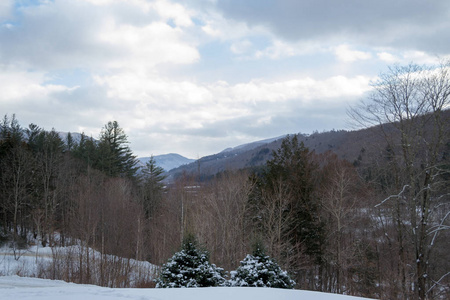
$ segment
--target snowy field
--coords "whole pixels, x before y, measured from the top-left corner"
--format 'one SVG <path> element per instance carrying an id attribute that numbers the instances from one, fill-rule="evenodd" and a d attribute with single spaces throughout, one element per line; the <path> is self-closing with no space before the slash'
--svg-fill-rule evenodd
<path id="1" fill-rule="evenodd" d="M 252 299 L 265 300 L 296 300 L 300 299 L 305 300 L 347 300 L 368 299 L 363 298 L 307 291 L 264 288 L 220 287 L 210 288 L 154 289 L 122 288 L 108 288 L 91 285 L 84 285 L 55 280 L 34 278 L 38 272 L 39 264 L 51 263 L 51 248 L 40 248 L 36 256 L 36 248 L 31 248 L 21 253 L 20 259 L 15 260 L 9 248 L 1 248 L 0 253 L 0 293 L 0 299 L 35 300 L 73 300 L 77 299 L 88 300 L 116 299 L 143 300 L 168 300 L 172 299 L 197 300 L 230 300 Z"/>
<path id="2" fill-rule="evenodd" d="M 107 288 L 89 285 L 81 285 L 59 281 L 25 277 L 13 276 L 4 276 L 0 278 L 0 299 L 7 299 L 34 300 L 57 300 L 61 299 L 72 300 L 76 300 L 80 299 L 87 300 L 100 300 L 104 299 L 117 300 L 121 299 L 142 300 L 146 299 L 153 300 L 167 300 L 171 299 L 198 300 L 230 300 L 252 299 L 265 300 L 301 300 L 347 300 L 368 299 L 362 298 L 306 291 L 263 288 L 222 287 L 210 288 L 160 289 L 117 289 Z"/>

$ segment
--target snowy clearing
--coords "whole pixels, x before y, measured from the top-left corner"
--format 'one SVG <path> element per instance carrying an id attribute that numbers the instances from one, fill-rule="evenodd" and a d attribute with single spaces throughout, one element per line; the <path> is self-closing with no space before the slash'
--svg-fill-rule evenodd
<path id="1" fill-rule="evenodd" d="M 270 300 L 274 299 L 281 300 L 301 299 L 306 300 L 312 299 L 317 300 L 348 300 L 369 299 L 364 298 L 308 291 L 268 288 L 225 287 L 203 288 L 179 288 L 175 289 L 135 288 L 110 288 L 84 284 L 68 283 L 63 281 L 37 278 L 40 269 L 47 264 L 52 264 L 52 251 L 51 247 L 41 248 L 34 246 L 20 252 L 20 257 L 16 260 L 11 249 L 7 247 L 0 248 L 0 286 L 0 299 L 41 300 L 70 300 L 81 299 L 86 300 L 109 299 L 113 300 L 117 299 L 156 300 L 182 299 L 186 300 L 195 299 L 234 300 L 247 299 Z M 143 269 L 150 271 L 155 267 L 147 262 L 135 262 Z M 74 247 L 66 247 L 64 248 L 54 248 L 53 251 L 67 252 Z"/>
<path id="2" fill-rule="evenodd" d="M 238 287 L 232 288 L 226 287 L 204 288 L 157 289 L 115 288 L 107 288 L 90 285 L 81 285 L 59 281 L 43 279 L 14 276 L 5 276 L 0 278 L 0 294 L 2 299 L 41 300 L 56 300 L 63 299 L 68 300 L 83 299 L 87 300 L 94 299 L 108 299 L 112 300 L 119 299 L 154 300 L 179 299 L 190 300 L 188 299 L 205 300 L 209 299 L 220 300 L 226 300 L 231 299 L 235 300 L 246 299 L 270 300 L 274 299 L 281 300 L 296 300 L 300 299 L 305 300 L 311 299 L 318 300 L 349 300 L 368 299 L 364 298 L 297 290 L 292 290 L 268 288 L 246 288 Z"/>

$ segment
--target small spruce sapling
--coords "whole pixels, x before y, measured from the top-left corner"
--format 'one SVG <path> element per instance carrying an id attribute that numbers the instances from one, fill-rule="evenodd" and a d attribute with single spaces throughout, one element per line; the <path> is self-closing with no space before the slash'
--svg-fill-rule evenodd
<path id="1" fill-rule="evenodd" d="M 294 287 L 295 283 L 289 276 L 287 272 L 282 270 L 278 264 L 265 254 L 264 248 L 258 242 L 254 249 L 252 255 L 248 254 L 240 264 L 236 271 L 230 272 L 231 277 L 228 283 L 229 286 L 242 287 L 263 287 L 280 288 L 291 289 Z"/>
<path id="2" fill-rule="evenodd" d="M 183 241 L 182 250 L 174 254 L 172 258 L 169 259 L 167 263 L 163 265 L 159 277 L 156 281 L 156 288 L 168 288 L 191 287 L 202 287 L 223 286 L 225 283 L 224 270 L 209 262 L 208 252 L 200 249 L 199 248 L 195 239 L 191 235 Z"/>

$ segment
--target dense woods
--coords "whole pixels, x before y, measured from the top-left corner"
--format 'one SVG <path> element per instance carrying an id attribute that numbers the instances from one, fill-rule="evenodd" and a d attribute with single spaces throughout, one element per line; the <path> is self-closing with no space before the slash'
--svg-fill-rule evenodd
<path id="1" fill-rule="evenodd" d="M 79 250 L 73 257 L 57 266 L 50 277 L 79 282 L 113 286 L 131 286 L 127 276 L 131 259 L 145 260 L 160 266 L 180 248 L 186 236 L 193 235 L 209 253 L 211 262 L 227 271 L 235 270 L 257 240 L 263 244 L 267 252 L 296 282 L 296 288 L 388 299 L 425 299 L 444 298 L 450 296 L 450 217 L 450 123 L 446 110 L 449 106 L 450 78 L 447 64 L 434 69 L 412 65 L 404 67 L 394 66 L 375 83 L 373 95 L 349 112 L 353 119 L 371 130 L 382 141 L 360 151 L 370 153 L 353 162 L 348 162 L 330 151 L 319 154 L 308 148 L 293 135 L 285 138 L 266 164 L 260 168 L 224 171 L 206 179 L 199 174 L 184 174 L 165 187 L 163 170 L 156 166 L 152 158 L 139 173 L 136 158 L 129 147 L 126 135 L 117 122 L 109 122 L 100 131 L 98 140 L 82 135 L 79 139 L 70 134 L 63 140 L 55 130 L 45 131 L 33 123 L 24 129 L 14 115 L 4 117 L 0 130 L 0 193 L 1 241 L 12 245 L 20 253 L 32 236 L 43 246 L 62 246 L 77 245 Z M 99 263 L 95 263 L 89 248 L 96 249 L 100 254 Z M 144 286 L 151 285 L 150 273 L 139 282 Z"/>

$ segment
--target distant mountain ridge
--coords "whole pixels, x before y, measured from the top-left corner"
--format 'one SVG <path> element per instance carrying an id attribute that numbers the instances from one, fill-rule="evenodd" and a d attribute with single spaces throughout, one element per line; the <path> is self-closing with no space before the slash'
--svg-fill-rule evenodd
<path id="1" fill-rule="evenodd" d="M 227 170 L 232 170 L 248 168 L 257 168 L 265 165 L 267 161 L 271 159 L 274 151 L 280 148 L 282 141 L 287 135 L 283 135 L 278 137 L 246 144 L 232 148 L 228 148 L 216 154 L 203 157 L 196 161 L 173 169 L 168 172 L 166 181 L 171 182 L 183 174 L 188 174 L 200 176 L 205 178 Z M 366 130 L 358 131 L 332 130 L 334 131 L 310 134 L 290 134 L 291 136 L 297 135 L 299 142 L 303 142 L 306 147 L 317 153 L 324 153 L 331 150 L 341 158 L 353 162 L 358 159 L 362 149 L 369 143 L 373 143 L 381 138 L 374 137 L 372 133 Z"/>
<path id="2" fill-rule="evenodd" d="M 156 165 L 164 169 L 166 172 L 178 167 L 188 164 L 195 161 L 194 159 L 190 159 L 178 154 L 174 153 L 170 153 L 168 154 L 159 155 L 153 156 L 153 157 L 155 161 Z M 146 163 L 152 158 L 150 157 L 141 157 L 137 159 L 139 160 L 138 166 L 143 167 L 145 167 Z"/>
<path id="3" fill-rule="evenodd" d="M 226 149 L 216 154 L 205 156 L 188 164 L 180 166 L 169 171 L 167 174 L 166 182 L 171 182 L 183 173 L 188 174 L 197 174 L 203 176 L 210 176 L 226 170 L 239 169 L 247 167 L 258 166 L 265 163 L 272 153 L 271 150 L 275 150 L 274 146 L 268 146 L 273 144 L 278 146 L 287 135 L 281 136 L 253 142 Z M 270 151 L 267 147 L 270 147 Z"/>
<path id="4" fill-rule="evenodd" d="M 235 153 L 240 152 L 242 152 L 254 149 L 258 147 L 275 141 L 281 139 L 285 138 L 288 135 L 283 135 L 281 136 L 253 142 L 240 145 L 235 147 L 225 149 L 219 153 L 231 152 Z"/>
<path id="5" fill-rule="evenodd" d="M 219 154 L 214 154 L 210 156 L 203 157 L 198 160 L 192 159 L 187 158 L 181 155 L 173 153 L 166 154 L 153 156 L 155 160 L 157 166 L 161 167 L 167 172 L 171 171 L 178 168 L 182 168 L 188 165 L 197 166 L 199 161 L 201 164 L 203 161 L 208 160 L 208 157 L 214 157 Z M 231 156 L 254 149 L 261 146 L 272 142 L 276 140 L 284 138 L 287 135 L 284 135 L 279 137 L 262 140 L 244 144 L 233 147 L 227 148 L 220 152 L 223 157 L 227 157 Z M 151 157 L 138 157 L 140 167 L 144 167 Z"/>
<path id="6" fill-rule="evenodd" d="M 244 144 L 233 147 L 227 148 L 216 154 L 205 156 L 197 160 L 187 158 L 181 155 L 174 153 L 153 156 L 157 166 L 162 167 L 166 172 L 167 177 L 165 182 L 172 182 L 183 174 L 199 176 L 202 178 L 206 178 L 227 170 L 233 170 L 249 168 L 258 168 L 266 164 L 267 161 L 272 158 L 273 151 L 279 149 L 282 141 L 288 134 L 281 136 Z M 316 132 L 312 134 L 292 134 L 297 136 L 299 142 L 303 142 L 306 147 L 318 154 L 324 153 L 330 151 L 336 154 L 339 158 L 344 159 L 355 165 L 363 164 L 380 156 L 385 149 L 386 145 L 386 141 L 380 133 L 379 126 L 374 126 L 373 128 L 369 128 L 352 131 L 340 130 L 334 130 L 326 132 Z M 140 157 L 138 166 L 143 167 L 149 161 L 150 157 Z M 450 122 L 450 110 L 444 110 L 442 117 Z M 81 134 L 77 133 L 71 133 L 75 143 L 79 141 Z M 390 125 L 384 125 L 384 130 L 389 131 L 395 130 L 394 126 Z M 61 138 L 66 141 L 67 133 L 59 132 Z M 450 138 L 447 142 L 450 148 Z M 371 147 L 376 144 L 378 147 Z M 434 129 L 430 128 L 430 132 Z M 448 136 L 448 128 L 446 133 Z"/>
<path id="7" fill-rule="evenodd" d="M 384 158 L 386 147 L 386 141 L 379 125 L 369 128 L 351 131 L 341 130 L 334 130 L 320 133 L 316 132 L 312 134 L 296 134 L 299 142 L 303 142 L 306 147 L 317 154 L 321 154 L 330 151 L 337 155 L 340 159 L 344 159 L 356 166 L 367 164 L 374 160 Z M 171 170 L 167 174 L 167 182 L 173 181 L 183 174 L 198 176 L 201 178 L 207 178 L 223 171 L 240 169 L 259 168 L 265 165 L 267 161 L 271 159 L 273 152 L 280 148 L 282 141 L 287 135 L 284 135 L 279 137 L 255 142 L 231 148 L 228 148 L 219 153 L 203 157 L 196 161 Z M 441 116 L 450 122 L 450 110 L 445 110 Z M 385 131 L 396 131 L 393 125 L 385 124 L 383 127 Z M 434 128 L 427 128 L 428 132 L 432 132 Z M 447 127 L 445 134 L 450 137 Z M 445 142 L 450 146 L 450 138 Z"/>

